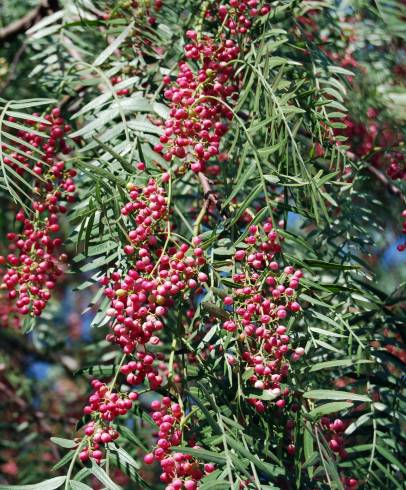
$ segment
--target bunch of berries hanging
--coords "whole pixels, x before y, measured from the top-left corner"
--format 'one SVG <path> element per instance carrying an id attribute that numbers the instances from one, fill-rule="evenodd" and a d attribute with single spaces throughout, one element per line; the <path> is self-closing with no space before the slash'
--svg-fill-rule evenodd
<path id="1" fill-rule="evenodd" d="M 406 209 L 404 210 L 403 210 L 401 214 L 402 222 L 402 234 L 405 235 L 406 235 Z M 406 249 L 406 240 L 402 243 L 397 246 L 397 250 L 401 252 L 405 251 Z"/>
<path id="2" fill-rule="evenodd" d="M 343 460 L 347 458 L 348 454 L 344 447 L 345 443 L 344 432 L 347 426 L 343 420 L 337 418 L 333 420 L 326 416 L 321 418 L 321 425 L 323 429 L 323 434 L 327 441 L 330 448 L 334 455 L 339 457 Z M 358 488 L 358 481 L 352 477 L 342 476 L 341 479 L 344 485 L 345 490 L 352 490 Z"/>
<path id="3" fill-rule="evenodd" d="M 29 125 L 26 130 L 16 129 L 14 118 L 10 117 L 5 124 L 13 134 L 2 146 L 5 164 L 27 180 L 33 179 L 33 199 L 26 210 L 22 209 L 16 213 L 16 221 L 21 224 L 16 230 L 8 233 L 7 238 L 10 242 L 8 255 L 0 257 L 0 263 L 6 267 L 1 271 L 2 281 L 1 288 L 7 292 L 11 310 L 15 306 L 19 315 L 40 315 L 50 298 L 57 280 L 63 273 L 62 263 L 67 260 L 67 256 L 59 251 L 62 241 L 58 235 L 60 231 L 59 217 L 68 211 L 66 205 L 74 200 L 75 185 L 73 179 L 76 174 L 75 170 L 69 168 L 63 157 L 71 152 L 71 148 L 66 144 L 65 136 L 71 129 L 61 116 L 59 108 L 55 108 L 45 116 L 43 122 L 39 122 L 35 119 L 27 122 Z M 18 138 L 17 147 L 14 138 Z"/>
<path id="4" fill-rule="evenodd" d="M 266 222 L 262 227 L 250 225 L 248 235 L 244 241 L 246 246 L 235 253 L 234 260 L 237 271 L 231 279 L 240 286 L 233 290 L 233 294 L 222 299 L 227 310 L 231 310 L 229 318 L 223 322 L 222 327 L 237 336 L 240 344 L 240 351 L 238 357 L 228 356 L 228 362 L 233 365 L 240 362 L 245 371 L 252 372 L 247 381 L 252 387 L 267 392 L 277 407 L 282 408 L 286 405 L 285 397 L 289 394 L 289 390 L 280 385 L 289 372 L 289 355 L 292 362 L 297 361 L 304 355 L 304 349 L 300 347 L 293 349 L 287 327 L 282 324 L 289 314 L 298 312 L 301 308 L 297 300 L 297 291 L 303 273 L 292 266 L 287 266 L 281 271 L 281 264 L 275 258 L 281 250 L 281 238 L 270 222 Z M 260 414 L 265 411 L 267 405 L 261 400 L 254 397 L 248 400 Z"/>
<path id="5" fill-rule="evenodd" d="M 103 446 L 117 439 L 119 435 L 111 424 L 119 415 L 124 415 L 132 408 L 133 402 L 139 398 L 137 392 L 122 393 L 118 393 L 109 388 L 106 384 L 98 380 L 93 380 L 92 385 L 94 392 L 89 398 L 89 404 L 84 407 L 83 414 L 89 416 L 93 419 L 84 427 L 84 432 L 86 436 L 85 443 L 79 455 L 80 460 L 84 462 L 92 458 L 99 464 L 104 456 L 103 450 Z"/>
<path id="6" fill-rule="evenodd" d="M 271 10 L 268 5 L 261 5 L 258 0 L 241 1 L 232 0 L 219 4 L 215 4 L 213 12 L 207 12 L 207 16 L 222 25 L 226 32 L 221 33 L 217 38 L 190 30 L 185 33 L 188 41 L 184 48 L 186 61 L 181 61 L 176 81 L 163 93 L 170 102 L 170 117 L 164 124 L 164 133 L 160 138 L 160 142 L 153 148 L 169 162 L 176 158 L 183 162 L 175 169 L 183 173 L 188 168 L 197 173 L 206 171 L 206 163 L 213 157 L 219 154 L 221 140 L 228 130 L 228 123 L 233 117 L 232 107 L 238 98 L 240 81 L 237 75 L 235 62 L 240 54 L 240 48 L 233 36 L 246 34 L 251 25 L 251 18 L 267 14 Z M 164 83 L 170 84 L 171 80 L 169 76 L 164 76 Z"/>
<path id="7" fill-rule="evenodd" d="M 199 487 L 199 481 L 206 475 L 213 472 L 215 468 L 213 464 L 206 464 L 202 465 L 198 460 L 191 455 L 186 453 L 175 452 L 173 449 L 181 445 L 185 438 L 184 413 L 180 405 L 171 401 L 170 397 L 165 397 L 160 401 L 153 401 L 151 405 L 152 414 L 152 418 L 159 428 L 156 447 L 152 452 L 145 455 L 144 460 L 146 464 L 151 464 L 156 461 L 160 463 L 162 471 L 159 479 L 166 484 L 165 490 L 197 490 Z M 199 448 L 195 444 L 193 438 L 189 442 L 190 446 L 194 448 Z"/>
<path id="8" fill-rule="evenodd" d="M 127 217 L 129 225 L 136 225 L 127 232 L 131 243 L 123 247 L 128 257 L 128 268 L 126 272 L 114 271 L 109 278 L 102 279 L 104 286 L 109 284 L 104 293 L 112 302 L 106 314 L 113 319 L 111 326 L 112 331 L 106 339 L 121 346 L 125 354 L 134 354 L 139 346 L 143 346 L 142 352 L 139 352 L 137 362 L 123 366 L 122 371 L 127 377 L 129 384 L 139 384 L 146 376 L 153 385 L 159 386 L 162 381 L 161 376 L 155 376 L 153 367 L 154 355 L 144 356 L 146 344 L 159 344 L 158 332 L 164 328 L 164 320 L 175 303 L 177 297 L 185 298 L 201 284 L 206 283 L 207 275 L 199 270 L 205 263 L 202 249 L 197 247 L 193 249 L 187 244 L 174 242 L 174 245 L 166 247 L 170 230 L 167 223 L 168 205 L 164 189 L 151 178 L 146 187 L 140 188 L 130 184 L 130 200 L 122 209 L 122 215 Z M 137 364 L 142 361 L 142 368 Z"/>
<path id="9" fill-rule="evenodd" d="M 159 352 L 160 339 L 159 334 L 165 327 L 165 319 L 176 304 L 177 298 L 186 300 L 207 281 L 207 275 L 200 270 L 205 263 L 202 249 L 198 247 L 200 240 L 194 240 L 194 247 L 173 241 L 173 245 L 168 246 L 171 231 L 168 227 L 169 204 L 165 189 L 155 179 L 149 179 L 146 186 L 139 187 L 132 183 L 128 184 L 129 200 L 120 211 L 128 228 L 128 236 L 130 243 L 122 247 L 126 257 L 126 271 L 112 271 L 109 277 L 105 276 L 100 282 L 105 286 L 105 294 L 110 300 L 110 306 L 105 313 L 111 319 L 110 330 L 106 337 L 108 341 L 119 346 L 125 355 L 125 359 L 117 375 L 124 378 L 125 383 L 130 386 L 137 386 L 147 382 L 150 390 L 157 390 L 162 385 L 163 377 L 160 371 L 168 369 L 163 365 L 164 353 Z M 99 463 L 103 454 L 99 444 L 109 442 L 116 432 L 112 424 L 116 417 L 127 413 L 137 396 L 137 392 L 121 393 L 114 386 L 110 387 L 95 379 L 92 383 L 95 390 L 84 410 L 85 414 L 92 416 L 92 422 L 85 427 L 87 448 L 82 451 L 80 458 L 84 461 L 91 458 Z M 161 179 L 165 184 L 169 179 L 169 174 L 164 174 Z"/>

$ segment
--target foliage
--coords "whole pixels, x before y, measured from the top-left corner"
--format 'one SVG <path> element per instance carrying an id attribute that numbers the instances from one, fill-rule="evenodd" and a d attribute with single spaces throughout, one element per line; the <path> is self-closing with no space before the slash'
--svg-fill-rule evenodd
<path id="1" fill-rule="evenodd" d="M 0 187 L 2 235 L 18 234 L 11 240 L 2 239 L 4 277 L 1 296 L 0 404 L 5 413 L 0 450 L 0 488 L 136 488 L 199 489 L 244 488 L 334 489 L 403 487 L 405 479 L 404 453 L 405 405 L 404 377 L 405 271 L 401 266 L 405 227 L 406 162 L 404 141 L 406 111 L 404 3 L 399 0 L 326 2 L 289 0 L 266 2 L 172 0 L 154 1 L 65 0 L 45 6 L 27 31 L 26 26 L 0 47 Z M 58 290 L 44 307 L 33 308 L 33 291 L 25 311 L 5 290 L 16 267 L 6 254 L 18 254 L 18 241 L 27 229 L 48 230 L 59 212 L 58 243 L 45 251 L 65 273 Z M 91 317 L 92 333 L 88 346 L 78 339 L 61 294 L 72 291 Z M 50 363 L 65 387 L 46 396 L 46 387 L 26 375 L 25 364 L 42 359 Z M 7 2 L 0 18 L 0 31 L 35 8 L 35 2 Z M 53 135 L 60 113 L 70 123 L 62 138 Z M 20 298 L 35 282 L 20 273 Z M 66 196 L 70 177 L 75 178 L 76 202 Z M 59 157 L 70 174 L 51 174 Z M 62 210 L 48 198 L 58 186 Z M 191 87 L 190 101 L 177 95 Z M 233 8 L 242 4 L 251 6 L 236 15 Z M 27 256 L 39 248 L 28 242 Z M 257 2 L 259 15 L 250 15 Z M 188 141 L 179 143 L 179 131 Z"/>

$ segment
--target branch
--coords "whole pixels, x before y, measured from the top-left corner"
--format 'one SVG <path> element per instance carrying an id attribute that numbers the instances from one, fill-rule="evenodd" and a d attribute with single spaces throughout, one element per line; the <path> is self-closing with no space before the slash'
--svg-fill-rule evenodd
<path id="1" fill-rule="evenodd" d="M 206 201 L 212 201 L 213 204 L 217 206 L 218 201 L 217 200 L 214 194 L 214 192 L 211 188 L 208 180 L 206 176 L 201 172 L 199 172 L 198 175 L 204 193 L 204 197 Z"/>
<path id="2" fill-rule="evenodd" d="M 4 82 L 0 87 L 0 92 L 4 92 L 4 91 L 16 77 L 16 73 L 19 62 L 27 47 L 27 45 L 22 43 L 20 47 L 17 51 L 14 57 L 11 65 L 8 71 L 8 74 Z"/>
<path id="3" fill-rule="evenodd" d="M 204 195 L 204 203 L 202 208 L 194 224 L 193 229 L 193 233 L 196 237 L 200 232 L 200 226 L 203 219 L 205 215 L 209 208 L 210 200 L 220 210 L 219 204 L 214 192 L 211 188 L 208 179 L 202 172 L 198 172 L 198 177 L 202 187 Z"/>
<path id="4" fill-rule="evenodd" d="M 204 301 L 201 303 L 201 307 L 207 312 L 211 315 L 222 320 L 229 320 L 230 318 L 230 314 L 226 311 L 221 308 L 220 308 L 215 304 L 210 302 Z"/>
<path id="5" fill-rule="evenodd" d="M 387 176 L 375 167 L 366 162 L 364 162 L 368 171 L 374 175 L 387 189 L 390 193 L 398 197 L 403 201 L 404 200 L 404 196 L 403 195 L 402 190 L 392 183 L 390 181 Z"/>
<path id="6" fill-rule="evenodd" d="M 47 15 L 48 15 L 49 11 L 56 12 L 59 8 L 59 4 L 58 0 L 41 0 L 37 7 L 36 7 L 30 11 L 24 16 L 22 18 L 15 21 L 0 30 L 0 42 L 8 41 L 12 40 L 20 34 L 26 31 L 31 27 L 39 20 Z"/>
<path id="7" fill-rule="evenodd" d="M 17 335 L 11 334 L 5 329 L 0 329 L 0 342 L 1 350 L 8 352 L 17 352 L 27 356 L 31 356 L 36 359 L 55 364 L 61 365 L 67 375 L 70 377 L 74 377 L 74 369 L 69 366 L 69 362 L 67 362 L 56 353 L 49 351 L 48 352 L 44 351 L 42 352 L 36 349 L 16 334 Z"/>

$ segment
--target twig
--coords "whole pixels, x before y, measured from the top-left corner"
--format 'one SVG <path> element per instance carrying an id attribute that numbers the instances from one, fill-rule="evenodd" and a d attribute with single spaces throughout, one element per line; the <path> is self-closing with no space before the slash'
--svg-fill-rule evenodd
<path id="1" fill-rule="evenodd" d="M 32 356 L 36 359 L 51 363 L 56 363 L 60 361 L 56 353 L 50 352 L 42 352 L 32 347 L 25 341 L 21 338 L 17 336 L 11 336 L 4 333 L 0 329 L 0 341 L 1 347 L 3 351 L 15 352 L 19 352 L 23 354 L 23 355 Z M 70 377 L 74 377 L 74 371 L 65 363 L 67 362 L 62 362 L 61 364 L 66 374 Z"/>
<path id="2" fill-rule="evenodd" d="M 377 177 L 380 182 L 385 186 L 390 193 L 394 195 L 399 197 L 402 201 L 405 201 L 405 197 L 402 192 L 400 188 L 397 187 L 397 186 L 390 182 L 386 175 L 379 170 L 375 167 L 364 161 L 366 169 L 376 177 Z"/>
<path id="3" fill-rule="evenodd" d="M 216 207 L 218 202 L 214 194 L 214 191 L 211 189 L 210 184 L 206 176 L 201 172 L 198 172 L 198 177 L 202 186 L 202 188 L 204 192 L 204 197 L 206 201 L 212 201 L 212 202 Z"/>
<path id="4" fill-rule="evenodd" d="M 216 305 L 215 304 L 210 302 L 205 301 L 201 303 L 201 307 L 207 312 L 211 315 L 221 319 L 222 320 L 229 320 L 230 316 L 228 312 L 220 308 Z"/>
<path id="5" fill-rule="evenodd" d="M 24 16 L 1 29 L 0 30 L 0 41 L 11 41 L 21 33 L 27 31 L 31 27 L 39 20 L 49 14 L 49 10 L 56 12 L 59 8 L 59 4 L 58 0 L 41 0 L 37 7 L 36 7 L 30 11 Z"/>
<path id="6" fill-rule="evenodd" d="M 14 79 L 15 78 L 17 66 L 20 61 L 21 58 L 27 47 L 27 45 L 26 44 L 22 44 L 19 48 L 15 54 L 11 64 L 8 71 L 8 74 L 2 85 L 0 87 L 0 93 L 4 91 Z"/>
<path id="7" fill-rule="evenodd" d="M 203 219 L 207 211 L 208 207 L 208 202 L 207 198 L 204 202 L 203 206 L 200 211 L 198 216 L 197 217 L 193 226 L 193 235 L 197 237 L 200 233 L 200 226 Z"/>
<path id="8" fill-rule="evenodd" d="M 198 175 L 203 191 L 204 195 L 204 204 L 197 217 L 193 227 L 193 233 L 196 237 L 200 232 L 200 226 L 203 219 L 209 207 L 210 200 L 218 208 L 218 202 L 213 190 L 211 189 L 210 184 L 206 176 L 201 172 L 199 172 Z"/>

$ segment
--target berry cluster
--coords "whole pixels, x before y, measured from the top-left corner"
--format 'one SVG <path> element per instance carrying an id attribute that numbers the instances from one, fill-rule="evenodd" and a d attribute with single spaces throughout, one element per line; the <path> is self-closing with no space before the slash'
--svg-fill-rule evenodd
<path id="1" fill-rule="evenodd" d="M 406 180 L 406 161 L 404 153 L 393 149 L 402 144 L 402 134 L 398 129 L 378 120 L 379 112 L 376 108 L 368 107 L 365 116 L 366 121 L 356 120 L 348 116 L 342 121 L 347 127 L 343 129 L 335 129 L 334 134 L 347 136 L 346 144 L 350 144 L 350 152 L 360 158 L 368 156 L 368 161 L 378 168 L 383 169 L 391 179 Z M 320 35 L 320 48 L 331 60 L 345 68 L 353 69 L 360 66 L 354 56 L 354 43 L 357 38 L 357 31 L 354 24 L 355 18 L 347 17 L 345 31 L 339 33 L 340 40 L 344 40 L 345 46 L 342 50 L 334 52 L 326 49 L 324 44 L 331 43 L 332 37 L 325 33 Z M 319 35 L 318 18 L 319 10 L 311 9 L 306 12 L 306 16 L 299 17 L 298 21 L 303 25 L 305 37 L 310 40 L 314 40 Z M 352 84 L 353 76 L 347 76 L 348 81 Z M 364 70 L 363 66 L 360 71 Z"/>
<path id="2" fill-rule="evenodd" d="M 223 328 L 229 332 L 236 333 L 241 344 L 241 358 L 246 370 L 253 371 L 248 381 L 255 389 L 266 390 L 279 408 L 283 408 L 286 403 L 284 399 L 289 393 L 289 389 L 281 389 L 281 383 L 288 373 L 289 367 L 287 357 L 290 352 L 292 361 L 297 361 L 304 355 L 304 348 L 298 347 L 292 351 L 290 344 L 291 339 L 287 333 L 287 328 L 279 323 L 287 318 L 289 312 L 296 313 L 301 309 L 300 305 L 296 300 L 298 287 L 303 274 L 300 270 L 296 270 L 291 266 L 286 266 L 282 271 L 279 263 L 275 259 L 275 255 L 281 251 L 281 239 L 271 223 L 267 221 L 262 228 L 255 225 L 249 226 L 249 234 L 244 240 L 246 248 L 238 250 L 233 257 L 239 270 L 233 277 L 233 281 L 242 286 L 235 289 L 232 296 L 226 296 L 223 301 L 227 309 L 233 308 L 229 319 L 223 322 Z M 249 402 L 261 413 L 266 410 L 266 406 L 262 400 L 250 397 Z M 228 358 L 231 364 L 238 363 L 234 357 Z"/>
<path id="3" fill-rule="evenodd" d="M 116 90 L 116 95 L 119 96 L 126 96 L 130 94 L 130 89 L 128 88 L 121 88 L 123 89 Z M 119 84 L 124 81 L 123 80 L 120 76 L 112 76 L 110 80 L 112 85 L 114 86 Z"/>
<path id="4" fill-rule="evenodd" d="M 86 461 L 91 457 L 99 464 L 103 455 L 100 445 L 107 444 L 117 439 L 119 435 L 117 431 L 109 425 L 117 416 L 124 415 L 132 408 L 132 402 L 138 399 L 138 394 L 135 392 L 124 394 L 114 392 L 105 384 L 98 380 L 93 380 L 92 385 L 94 392 L 89 398 L 89 405 L 85 406 L 83 411 L 85 415 L 91 415 L 92 421 L 87 424 L 84 429 L 87 444 L 85 448 L 80 452 L 79 457 L 82 462 Z"/>
<path id="5" fill-rule="evenodd" d="M 124 252 L 130 256 L 135 250 L 133 245 L 146 243 L 150 246 L 155 246 L 157 243 L 157 237 L 152 231 L 152 227 L 160 227 L 162 219 L 166 217 L 167 213 L 167 203 L 164 189 L 158 185 L 155 180 L 150 179 L 145 188 L 140 188 L 130 182 L 127 186 L 129 193 L 130 200 L 121 210 L 122 216 L 131 216 L 132 220 L 138 226 L 134 229 L 130 230 L 128 234 L 132 244 L 124 247 Z M 162 233 L 162 227 L 155 231 Z M 165 181 L 167 174 L 164 174 Z"/>
<path id="6" fill-rule="evenodd" d="M 233 113 L 230 107 L 238 97 L 240 80 L 236 75 L 233 63 L 238 57 L 240 48 L 236 41 L 222 33 L 217 40 L 207 35 L 201 36 L 195 31 L 190 30 L 185 33 L 188 41 L 184 48 L 185 58 L 191 62 L 184 61 L 180 63 L 176 82 L 163 93 L 170 102 L 170 117 L 164 124 L 164 133 L 160 138 L 160 143 L 154 146 L 155 151 L 161 154 L 165 160 L 171 161 L 176 157 L 183 162 L 178 171 L 183 172 L 188 168 L 197 173 L 206 171 L 206 162 L 219 153 L 220 141 L 229 128 L 227 122 L 233 118 Z M 250 17 L 267 14 L 271 8 L 267 5 L 260 7 L 258 0 L 241 1 L 231 0 L 228 5 L 215 5 L 216 11 L 208 14 L 228 28 L 230 35 L 245 34 L 251 25 Z M 171 80 L 169 76 L 164 76 L 164 83 L 170 84 Z M 198 66 L 195 70 L 193 61 Z"/>
<path id="7" fill-rule="evenodd" d="M 120 9 L 116 7 L 110 12 L 105 12 L 103 15 L 103 19 L 107 21 L 113 18 L 122 17 L 120 10 L 123 9 L 132 9 L 134 17 L 140 19 L 147 17 L 148 22 L 151 26 L 155 25 L 157 21 L 155 16 L 161 9 L 163 5 L 163 0 L 141 0 L 143 1 L 135 0 L 124 0 L 119 2 L 117 6 L 122 8 Z"/>
<path id="8" fill-rule="evenodd" d="M 165 327 L 163 321 L 175 303 L 175 298 L 181 294 L 184 298 L 187 293 L 196 290 L 199 284 L 207 282 L 207 275 L 199 270 L 205 263 L 202 250 L 198 245 L 200 240 L 195 240 L 193 250 L 185 243 L 164 249 L 160 248 L 160 240 L 167 238 L 169 230 L 163 229 L 167 224 L 163 221 L 169 211 L 164 191 L 155 181 L 150 180 L 145 188 L 138 188 L 134 185 L 129 185 L 131 201 L 122 208 L 122 214 L 138 226 L 128 232 L 132 245 L 126 245 L 123 250 L 129 257 L 129 268 L 125 275 L 115 270 L 111 275 L 111 285 L 105 289 L 105 294 L 112 302 L 106 314 L 113 319 L 112 332 L 107 336 L 107 340 L 120 345 L 125 354 L 132 354 L 141 346 L 160 343 L 156 334 Z M 142 352 L 138 352 L 136 361 L 123 366 L 122 371 L 127 377 L 129 384 L 137 384 L 147 377 L 153 386 L 159 386 L 163 379 L 155 373 L 152 366 L 155 359 L 153 354 L 146 355 L 143 347 Z M 110 280 L 104 277 L 103 284 L 108 285 Z"/>
<path id="9" fill-rule="evenodd" d="M 236 98 L 238 86 L 234 83 L 233 76 L 234 70 L 230 62 L 236 59 L 239 53 L 239 49 L 236 43 L 231 40 L 222 41 L 217 46 L 212 39 L 207 36 L 198 41 L 196 31 L 188 31 L 187 36 L 191 42 L 185 46 L 185 57 L 192 60 L 202 60 L 200 69 L 195 72 L 189 63 L 183 61 L 180 65 L 176 83 L 165 91 L 165 96 L 171 103 L 170 117 L 165 123 L 164 133 L 160 138 L 160 143 L 155 146 L 155 151 L 161 153 L 166 160 L 170 161 L 175 157 L 183 160 L 184 164 L 181 168 L 190 167 L 195 172 L 203 171 L 208 160 L 219 153 L 220 138 L 227 132 L 228 127 L 225 121 L 232 119 L 232 113 L 224 103 Z M 170 83 L 169 77 L 165 77 L 164 82 Z"/>
<path id="10" fill-rule="evenodd" d="M 326 437 L 329 446 L 333 453 L 337 455 L 342 459 L 346 459 L 348 456 L 348 454 L 344 447 L 345 443 L 344 439 L 343 434 L 346 428 L 345 423 L 340 419 L 336 419 L 331 421 L 329 417 L 323 417 L 321 420 L 321 424 L 324 430 L 324 436 Z M 358 482 L 355 478 L 349 477 L 343 477 L 342 479 L 346 490 L 350 490 L 354 489 L 358 487 Z"/>
<path id="11" fill-rule="evenodd" d="M 346 125 L 346 129 L 342 133 L 347 137 L 347 141 L 351 143 L 351 152 L 360 158 L 368 157 L 368 161 L 375 167 L 384 171 L 391 179 L 406 180 L 406 159 L 404 154 L 389 148 L 398 146 L 402 140 L 401 135 L 396 131 L 386 125 L 380 125 L 377 121 L 378 112 L 374 108 L 369 108 L 367 114 L 369 121 L 365 124 L 362 122 L 356 122 L 348 117 L 344 121 Z M 398 251 L 404 251 L 406 248 L 406 242 L 397 246 Z M 402 233 L 406 233 L 406 221 L 404 221 L 402 227 Z M 406 218 L 406 212 L 403 210 L 402 218 Z"/>
<path id="12" fill-rule="evenodd" d="M 206 464 L 203 466 L 194 458 L 190 454 L 186 454 L 177 452 L 171 452 L 171 448 L 173 448 L 180 445 L 184 436 L 183 431 L 183 423 L 184 415 L 181 406 L 177 403 L 172 403 L 169 397 L 165 397 L 160 401 L 153 401 L 151 405 L 152 414 L 152 418 L 159 427 L 157 446 L 151 453 L 145 455 L 144 460 L 146 464 L 151 464 L 156 461 L 160 463 L 162 470 L 160 480 L 167 485 L 165 490 L 195 490 L 199 488 L 199 482 L 205 474 L 213 472 L 215 468 L 213 464 Z M 198 447 L 193 444 L 194 449 Z"/>
<path id="13" fill-rule="evenodd" d="M 332 451 L 337 454 L 343 459 L 347 457 L 347 453 L 344 448 L 344 440 L 342 434 L 346 428 L 344 422 L 340 419 L 336 419 L 332 422 L 328 417 L 324 417 L 321 419 L 321 423 L 325 430 L 326 430 L 325 435 L 327 437 L 329 446 Z"/>
<path id="14" fill-rule="evenodd" d="M 401 214 L 401 218 L 403 219 L 402 226 L 402 233 L 405 234 L 406 234 L 406 209 L 404 210 L 403 210 Z M 398 251 L 402 252 L 406 250 L 406 241 L 403 243 L 398 245 L 397 248 Z"/>
<path id="15" fill-rule="evenodd" d="M 110 307 L 106 313 L 111 319 L 111 331 L 106 338 L 109 342 L 117 344 L 129 359 L 120 369 L 120 373 L 125 376 L 126 383 L 131 386 L 139 385 L 147 381 L 151 390 L 157 390 L 163 383 L 162 372 L 168 375 L 168 369 L 164 362 L 164 354 L 159 352 L 149 352 L 148 347 L 160 345 L 159 333 L 164 327 L 164 319 L 175 305 L 176 298 L 180 296 L 184 298 L 189 294 L 198 290 L 199 283 L 204 284 L 207 280 L 207 275 L 199 270 L 205 263 L 199 239 L 193 240 L 193 249 L 186 244 L 177 244 L 166 248 L 170 231 L 167 227 L 168 205 L 165 191 L 155 180 L 150 179 L 146 186 L 142 188 L 130 183 L 128 187 L 130 200 L 122 209 L 122 214 L 130 229 L 128 233 L 131 244 L 124 247 L 128 268 L 126 272 L 115 271 L 101 280 L 102 285 L 106 286 L 105 295 L 111 300 Z M 93 422 L 85 428 L 85 433 L 89 438 L 89 447 L 80 458 L 84 461 L 90 457 L 100 462 L 100 448 L 94 444 L 107 441 L 108 435 L 113 429 L 111 424 L 117 416 L 125 414 L 131 407 L 132 401 L 137 398 L 137 393 L 131 392 L 127 395 L 115 392 L 96 379 L 93 384 L 96 391 L 89 399 L 90 405 L 85 408 L 85 414 L 90 414 L 98 420 L 97 424 Z M 165 173 L 162 178 L 164 182 L 170 177 Z M 95 439 L 93 433 L 101 435 Z"/>
<path id="16" fill-rule="evenodd" d="M 229 29 L 231 35 L 246 34 L 249 30 L 251 28 L 252 22 L 251 18 L 267 15 L 271 10 L 270 5 L 266 3 L 264 4 L 258 0 L 230 0 L 218 6 L 218 15 L 219 19 L 224 26 Z"/>
<path id="17" fill-rule="evenodd" d="M 363 122 L 356 122 L 348 116 L 344 121 L 346 128 L 336 132 L 342 134 L 347 137 L 347 141 L 351 143 L 351 152 L 361 158 L 369 155 L 369 161 L 375 166 L 384 170 L 391 179 L 406 180 L 406 162 L 404 154 L 398 151 L 389 149 L 391 147 L 396 147 L 401 143 L 402 139 L 401 135 L 396 131 L 384 124 L 380 125 L 377 121 L 378 112 L 374 108 L 369 108 L 366 115 L 369 119 L 365 125 Z"/>
<path id="18" fill-rule="evenodd" d="M 64 136 L 71 130 L 70 126 L 65 124 L 59 109 L 55 108 L 45 118 L 46 122 L 27 121 L 33 129 L 18 130 L 15 135 L 24 142 L 15 147 L 13 141 L 4 143 L 2 149 L 5 154 L 4 163 L 26 178 L 33 178 L 35 200 L 31 204 L 32 214 L 21 210 L 16 213 L 16 221 L 22 224 L 19 231 L 7 233 L 7 238 L 10 242 L 8 256 L 0 256 L 0 264 L 5 265 L 6 269 L 2 271 L 2 288 L 8 290 L 8 299 L 15 303 L 18 313 L 24 315 L 40 315 L 51 296 L 51 290 L 55 288 L 57 278 L 63 274 L 61 263 L 67 260 L 66 254 L 59 254 L 58 250 L 62 242 L 61 238 L 56 235 L 60 232 L 59 215 L 67 212 L 66 203 L 74 200 L 75 185 L 73 179 L 77 171 L 67 168 L 66 162 L 59 158 L 59 154 L 69 154 L 71 150 L 64 140 Z M 36 150 L 45 155 L 40 159 L 36 159 Z M 10 130 L 12 130 L 14 119 L 9 117 Z"/>
<path id="19" fill-rule="evenodd" d="M 120 273 L 114 271 L 111 275 L 111 285 L 105 291 L 106 296 L 111 299 L 111 305 L 106 314 L 113 319 L 112 331 L 107 337 L 108 341 L 118 344 L 126 354 L 133 354 L 139 345 L 150 343 L 155 345 L 159 343 L 159 339 L 156 335 L 164 326 L 163 320 L 174 305 L 176 296 L 195 290 L 199 282 L 204 283 L 207 279 L 207 275 L 197 270 L 206 262 L 201 254 L 201 249 L 196 247 L 194 251 L 195 257 L 186 254 L 189 247 L 183 243 L 179 248 L 173 247 L 169 248 L 166 253 L 161 253 L 155 263 L 151 248 L 141 247 L 132 254 L 134 261 L 133 267 L 122 277 Z M 147 377 L 151 383 L 161 385 L 162 379 L 159 375 L 155 376 L 153 368 L 154 354 L 146 355 L 140 351 L 136 362 L 123 366 L 122 371 L 127 377 L 128 384 L 137 384 Z"/>
<path id="20" fill-rule="evenodd" d="M 360 158 L 368 157 L 368 161 L 377 168 L 382 169 L 392 179 L 406 180 L 406 160 L 405 155 L 401 152 L 391 148 L 397 147 L 402 141 L 402 136 L 386 124 L 380 125 L 377 119 L 378 113 L 377 109 L 369 108 L 366 115 L 368 119 L 366 123 L 359 121 L 355 121 L 347 116 L 343 121 L 346 126 L 345 129 L 335 130 L 335 134 L 343 135 L 347 137 L 347 142 L 351 144 L 350 153 Z"/>

